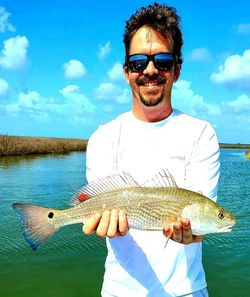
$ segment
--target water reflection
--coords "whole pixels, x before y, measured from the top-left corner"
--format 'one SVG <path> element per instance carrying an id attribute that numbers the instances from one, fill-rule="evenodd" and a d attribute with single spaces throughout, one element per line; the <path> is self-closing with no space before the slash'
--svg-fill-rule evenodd
<path id="1" fill-rule="evenodd" d="M 68 156 L 70 154 L 68 153 L 66 154 L 59 154 L 61 155 L 55 154 L 43 154 L 25 155 L 21 155 L 5 156 L 1 156 L 0 159 L 0 167 L 2 167 L 4 169 L 14 166 L 19 165 L 23 163 L 30 164 L 34 162 L 35 160 L 40 159 L 49 159 L 47 158 L 53 159 L 64 158 Z"/>

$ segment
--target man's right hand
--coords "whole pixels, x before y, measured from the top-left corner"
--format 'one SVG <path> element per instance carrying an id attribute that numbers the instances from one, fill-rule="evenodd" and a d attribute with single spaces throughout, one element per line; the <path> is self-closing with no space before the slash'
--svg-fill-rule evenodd
<path id="1" fill-rule="evenodd" d="M 89 235 L 96 231 L 97 236 L 104 237 L 114 238 L 120 236 L 125 236 L 128 231 L 128 226 L 127 219 L 125 213 L 125 211 L 116 209 L 112 209 L 111 211 L 106 211 L 101 214 L 99 213 L 94 214 L 94 215 L 87 220 L 83 227 L 83 232 L 87 235 Z"/>

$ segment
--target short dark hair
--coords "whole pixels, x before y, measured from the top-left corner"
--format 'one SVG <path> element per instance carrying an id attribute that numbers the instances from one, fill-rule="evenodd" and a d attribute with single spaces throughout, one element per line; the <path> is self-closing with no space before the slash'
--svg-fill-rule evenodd
<path id="1" fill-rule="evenodd" d="M 177 14 L 176 9 L 162 4 L 158 4 L 156 2 L 146 7 L 141 7 L 136 13 L 132 15 L 126 23 L 123 40 L 125 46 L 126 58 L 129 54 L 131 40 L 136 32 L 144 25 L 150 27 L 155 30 L 159 33 L 165 38 L 170 34 L 173 40 L 173 52 L 176 57 L 177 63 L 182 64 L 183 61 L 181 49 L 183 44 L 182 33 L 180 27 L 180 18 Z"/>

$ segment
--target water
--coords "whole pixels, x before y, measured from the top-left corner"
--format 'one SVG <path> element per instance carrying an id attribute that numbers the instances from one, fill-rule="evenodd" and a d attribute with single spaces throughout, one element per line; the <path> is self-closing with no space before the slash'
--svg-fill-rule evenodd
<path id="1" fill-rule="evenodd" d="M 245 297 L 250 296 L 250 230 L 249 226 L 250 222 L 250 160 L 246 160 L 244 150 L 229 149 L 225 149 L 221 151 L 221 172 L 219 192 L 219 201 L 226 209 L 230 209 L 235 216 L 237 217 L 238 221 L 232 233 L 216 235 L 211 235 L 207 236 L 204 245 L 204 263 L 207 277 L 209 292 L 212 297 Z"/>
<path id="2" fill-rule="evenodd" d="M 98 238 L 94 235 L 89 237 L 83 235 L 81 231 L 81 225 L 67 226 L 58 232 L 39 250 L 34 252 L 28 248 L 23 238 L 14 212 L 11 207 L 12 202 L 26 202 L 64 208 L 68 206 L 69 199 L 79 187 L 86 183 L 85 176 L 85 153 L 73 153 L 69 155 L 58 156 L 8 157 L 0 158 L 0 224 L 1 228 L 0 247 L 0 297 L 16 297 L 29 296 L 36 297 L 65 296 L 69 297 L 78 296 L 99 296 L 102 280 L 106 251 L 104 240 Z M 250 259 L 249 255 L 250 247 L 250 233 L 249 229 L 250 217 L 249 203 L 250 199 L 250 161 L 246 160 L 243 150 L 222 150 L 221 156 L 220 203 L 234 213 L 238 217 L 238 222 L 232 233 L 207 236 L 204 245 L 204 261 L 210 297 L 245 297 L 250 295 Z"/>

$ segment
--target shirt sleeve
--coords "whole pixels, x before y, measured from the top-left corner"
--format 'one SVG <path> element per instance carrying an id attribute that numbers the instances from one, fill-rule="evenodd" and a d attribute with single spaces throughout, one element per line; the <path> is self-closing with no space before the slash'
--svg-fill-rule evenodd
<path id="1" fill-rule="evenodd" d="M 220 173 L 219 148 L 217 137 L 215 131 L 209 123 L 206 123 L 199 136 L 195 142 L 193 146 L 193 150 L 191 154 L 190 159 L 187 163 L 186 172 L 186 188 L 196 191 L 200 191 L 204 195 L 210 198 L 215 201 L 217 200 L 217 196 L 219 176 Z"/>

